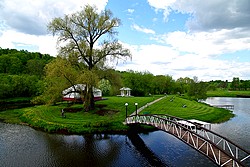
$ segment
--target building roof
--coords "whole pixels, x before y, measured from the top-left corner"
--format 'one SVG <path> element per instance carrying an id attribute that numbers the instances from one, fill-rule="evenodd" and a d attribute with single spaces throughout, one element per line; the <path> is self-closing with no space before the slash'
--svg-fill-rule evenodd
<path id="1" fill-rule="evenodd" d="M 85 84 L 77 84 L 75 85 L 70 87 L 62 91 L 62 94 L 65 95 L 69 94 L 70 93 L 84 91 L 86 86 Z M 101 90 L 96 88 L 93 88 L 93 91 L 94 93 L 101 92 Z M 74 88 L 75 86 L 75 90 Z"/>
<path id="2" fill-rule="evenodd" d="M 119 90 L 124 90 L 128 91 L 129 90 L 133 90 L 127 87 L 123 87 Z"/>

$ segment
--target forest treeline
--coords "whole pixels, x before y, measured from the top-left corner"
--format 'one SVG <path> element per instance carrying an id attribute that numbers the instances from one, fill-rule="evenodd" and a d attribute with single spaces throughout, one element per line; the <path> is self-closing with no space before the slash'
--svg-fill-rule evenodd
<path id="1" fill-rule="evenodd" d="M 187 94 L 190 96 L 201 99 L 206 97 L 206 91 L 209 90 L 223 89 L 232 90 L 250 90 L 250 80 L 241 80 L 237 77 L 233 78 L 232 82 L 219 80 L 206 82 L 199 81 L 197 77 L 190 78 L 186 77 L 175 80 L 169 75 L 154 75 L 149 72 L 138 72 L 130 70 L 121 72 L 113 70 L 112 74 L 112 78 L 117 78 L 110 81 L 104 78 L 100 78 L 99 87 L 103 92 L 103 95 L 116 95 L 120 93 L 118 88 L 124 87 L 128 87 L 132 89 L 132 95 L 137 96 L 147 96 L 153 94 Z M 47 54 L 43 54 L 36 52 L 29 52 L 24 50 L 8 49 L 4 49 L 0 48 L 0 99 L 18 97 L 33 97 L 41 95 L 45 89 L 44 72 L 45 66 L 55 58 Z"/>
<path id="2" fill-rule="evenodd" d="M 42 88 L 43 86 L 42 79 L 44 75 L 44 70 L 45 65 L 55 58 L 47 54 L 43 54 L 36 52 L 29 52 L 25 50 L 21 50 L 19 51 L 15 49 L 4 49 L 0 48 L 0 99 L 6 98 L 19 97 L 33 97 L 38 95 L 42 93 Z"/>

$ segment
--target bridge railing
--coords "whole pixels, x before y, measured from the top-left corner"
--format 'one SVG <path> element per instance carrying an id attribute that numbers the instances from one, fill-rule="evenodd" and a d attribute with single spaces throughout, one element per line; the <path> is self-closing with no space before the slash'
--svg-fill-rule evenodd
<path id="1" fill-rule="evenodd" d="M 160 114 L 154 115 L 147 114 L 145 115 L 134 115 L 126 118 L 126 123 L 130 124 L 133 123 L 137 123 L 150 125 L 158 128 L 167 132 L 169 132 L 193 147 L 199 151 L 206 155 L 211 159 L 218 164 L 222 166 L 227 165 L 230 163 L 237 166 L 245 166 L 243 164 L 249 164 L 250 158 L 250 153 L 222 136 L 203 127 L 199 124 L 180 118 L 164 114 Z M 225 161 L 223 158 L 222 154 L 226 155 L 233 158 L 231 158 Z M 217 147 L 220 151 L 215 151 Z M 186 122 L 184 125 L 182 121 Z"/>
<path id="2" fill-rule="evenodd" d="M 190 128 L 198 134 L 207 139 L 211 141 L 217 146 L 228 153 L 235 158 L 240 160 L 240 162 L 249 161 L 250 161 L 250 153 L 246 150 L 240 146 L 232 142 L 231 140 L 224 137 L 200 125 L 193 122 L 191 122 L 187 120 L 185 120 L 186 122 L 191 123 L 194 125 L 194 128 Z M 184 119 L 164 114 L 165 115 L 156 115 L 166 119 L 170 119 L 174 121 L 179 124 L 181 122 L 179 121 L 184 121 Z M 183 125 L 188 128 L 190 127 Z"/>
<path id="3" fill-rule="evenodd" d="M 228 153 L 232 156 L 244 163 L 248 161 L 249 166 L 250 164 L 250 153 L 246 150 L 240 146 L 234 143 L 230 140 L 212 131 L 202 127 L 197 131 L 197 135 L 198 134 L 209 140 L 210 140 L 217 146 Z"/>

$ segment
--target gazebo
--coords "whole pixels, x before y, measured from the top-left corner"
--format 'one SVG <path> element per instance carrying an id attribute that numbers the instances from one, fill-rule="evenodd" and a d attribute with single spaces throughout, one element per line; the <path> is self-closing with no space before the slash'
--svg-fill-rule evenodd
<path id="1" fill-rule="evenodd" d="M 126 87 L 124 87 L 120 89 L 121 93 L 120 97 L 121 95 L 122 97 L 125 96 L 131 96 L 131 89 Z"/>

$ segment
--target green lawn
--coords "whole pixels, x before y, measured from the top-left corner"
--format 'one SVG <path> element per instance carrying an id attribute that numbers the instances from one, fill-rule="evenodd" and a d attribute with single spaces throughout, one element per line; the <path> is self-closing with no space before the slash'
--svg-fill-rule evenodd
<path id="1" fill-rule="evenodd" d="M 13 110 L 9 110 L 0 112 L 0 121 L 12 123 L 26 123 L 34 127 L 50 132 L 73 133 L 75 134 L 80 133 L 115 132 L 120 132 L 125 131 L 129 128 L 123 124 L 126 116 L 125 103 L 128 103 L 128 115 L 135 111 L 135 103 L 138 103 L 138 108 L 162 96 L 156 96 L 154 97 L 110 97 L 106 100 L 96 102 L 97 105 L 103 104 L 107 105 L 104 109 L 115 112 L 109 112 L 102 116 L 97 114 L 98 108 L 93 111 L 87 112 L 82 111 L 75 113 L 66 113 L 66 118 L 61 117 L 61 110 L 67 106 L 67 103 L 59 103 L 58 105 L 50 106 L 45 106 L 45 105 Z M 173 96 L 169 96 L 164 99 L 154 104 L 143 110 L 140 114 L 146 113 L 167 114 L 188 119 L 196 119 L 209 122 L 221 122 L 230 119 L 233 115 L 232 113 L 226 110 L 211 107 L 207 105 L 184 99 L 176 96 L 172 102 L 169 100 Z M 73 108 L 82 108 L 82 104 L 76 104 L 70 107 Z M 184 105 L 188 106 L 185 108 L 181 107 Z"/>
<path id="2" fill-rule="evenodd" d="M 66 118 L 61 117 L 61 110 L 67 106 L 66 102 L 53 106 L 44 106 L 46 105 L 13 110 L 9 110 L 4 112 L 0 112 L 0 119 L 4 119 L 5 121 L 11 123 L 14 119 L 14 123 L 23 122 L 27 123 L 35 127 L 40 128 L 46 131 L 52 132 L 57 131 L 67 131 L 71 133 L 89 133 L 101 131 L 101 132 L 110 131 L 122 131 L 127 129 L 127 126 L 123 125 L 126 116 L 125 103 L 128 103 L 128 115 L 135 111 L 135 107 L 134 103 L 138 103 L 138 108 L 160 97 L 160 96 L 154 97 L 110 97 L 106 100 L 96 102 L 96 104 L 105 104 L 108 106 L 104 108 L 108 110 L 111 109 L 117 112 L 107 114 L 103 116 L 96 114 L 97 109 L 93 111 L 87 112 L 82 111 L 75 113 L 66 113 Z M 76 104 L 70 107 L 74 108 L 81 108 L 83 104 Z M 11 119 L 13 115 L 19 117 L 17 118 Z M 15 113 L 15 115 L 12 114 Z"/>
<path id="3" fill-rule="evenodd" d="M 203 103 L 199 103 L 195 101 L 192 101 L 178 97 L 178 96 L 175 97 L 173 96 L 169 96 L 160 101 L 155 105 L 150 106 L 143 111 L 152 114 L 167 114 L 179 117 L 186 119 L 197 119 L 203 121 L 214 123 L 222 122 L 227 120 L 234 116 L 233 115 L 230 111 L 224 109 L 212 107 L 208 105 Z M 175 98 L 171 101 L 172 97 L 173 97 Z M 182 107 L 185 105 L 187 107 Z"/>

